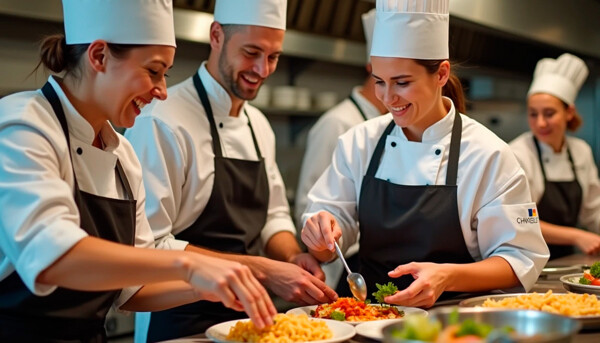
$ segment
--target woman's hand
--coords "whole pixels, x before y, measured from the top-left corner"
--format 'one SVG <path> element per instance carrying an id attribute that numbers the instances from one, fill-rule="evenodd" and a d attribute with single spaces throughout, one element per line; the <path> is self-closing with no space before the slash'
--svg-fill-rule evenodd
<path id="1" fill-rule="evenodd" d="M 385 297 L 385 302 L 398 305 L 416 307 L 422 307 L 427 308 L 433 306 L 435 302 L 446 289 L 450 279 L 450 275 L 445 267 L 440 264 L 423 262 L 423 263 L 412 262 L 404 265 L 400 265 L 387 274 L 391 277 L 396 278 L 407 274 L 411 274 L 415 280 L 409 287 L 390 296 Z"/>
<path id="2" fill-rule="evenodd" d="M 211 301 L 220 301 L 227 307 L 240 311 L 245 311 L 259 329 L 273 323 L 273 317 L 278 313 L 267 292 L 254 276 L 248 267 L 236 262 L 193 253 L 188 253 L 191 262 L 187 268 L 187 280 L 198 292 L 205 299 Z"/>
<path id="3" fill-rule="evenodd" d="M 317 252 L 329 251 L 331 252 L 335 251 L 334 242 L 340 238 L 342 234 L 340 229 L 334 217 L 329 212 L 321 211 L 307 220 L 305 225 L 301 232 L 301 238 L 304 243 L 311 250 Z"/>
<path id="4" fill-rule="evenodd" d="M 590 232 L 578 229 L 575 229 L 575 238 L 574 236 L 575 245 L 586 254 L 591 255 L 596 254 L 600 252 L 600 235 Z"/>

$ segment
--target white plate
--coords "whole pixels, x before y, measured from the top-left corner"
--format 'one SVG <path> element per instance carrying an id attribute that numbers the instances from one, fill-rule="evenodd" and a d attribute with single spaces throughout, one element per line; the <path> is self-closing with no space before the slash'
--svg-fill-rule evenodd
<path id="1" fill-rule="evenodd" d="M 353 337 L 356 333 L 355 329 L 353 326 L 343 322 L 329 320 L 315 319 L 310 320 L 321 320 L 325 322 L 334 335 L 331 339 L 323 340 L 313 341 L 310 343 L 336 343 L 345 341 Z M 226 322 L 216 324 L 208 328 L 205 334 L 209 338 L 215 342 L 222 343 L 240 343 L 235 341 L 230 341 L 225 338 L 227 336 L 231 327 L 235 325 L 240 320 L 233 320 Z"/>
<path id="2" fill-rule="evenodd" d="M 563 287 L 567 290 L 571 292 L 578 293 L 584 293 L 600 295 L 600 286 L 590 285 L 584 285 L 579 283 L 579 278 L 583 277 L 583 273 L 578 273 L 574 274 L 563 275 L 559 280 L 563 283 Z"/>
<path id="3" fill-rule="evenodd" d="M 288 310 L 285 314 L 305 314 L 311 317 L 311 311 L 315 311 L 318 305 L 310 305 L 312 306 L 307 306 L 295 308 Z M 404 311 L 405 315 L 412 314 L 423 314 L 427 316 L 428 312 L 424 310 L 419 308 L 412 307 L 394 306 L 400 311 Z M 344 323 L 348 323 L 353 325 L 357 325 L 363 323 L 370 322 L 374 321 L 343 321 Z M 382 306 L 379 304 L 371 304 L 374 306 Z M 379 319 L 375 321 L 380 321 Z M 396 318 L 399 319 L 401 318 Z"/>
<path id="4" fill-rule="evenodd" d="M 382 329 L 386 326 L 396 322 L 402 321 L 402 318 L 395 319 L 387 319 L 374 321 L 364 322 L 359 324 L 355 326 L 356 333 L 364 337 L 379 341 L 383 340 L 383 334 Z"/>

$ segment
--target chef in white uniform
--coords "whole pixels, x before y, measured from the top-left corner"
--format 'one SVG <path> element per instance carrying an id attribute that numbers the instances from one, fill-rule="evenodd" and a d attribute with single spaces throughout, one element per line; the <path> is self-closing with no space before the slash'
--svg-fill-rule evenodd
<path id="1" fill-rule="evenodd" d="M 276 68 L 285 31 L 286 0 L 216 0 L 215 21 L 210 28 L 211 50 L 209 57 L 192 77 L 169 89 L 169 99 L 146 109 L 134 128 L 125 132 L 142 163 L 147 194 L 146 210 L 158 247 L 209 254 L 242 262 L 251 268 L 267 288 L 287 300 L 305 304 L 321 303 L 336 299 L 336 293 L 322 281 L 324 275 L 317 261 L 309 254 L 300 251 L 285 194 L 285 187 L 275 161 L 275 136 L 265 116 L 246 102 L 255 97 L 262 83 Z M 152 313 L 148 333 L 148 341 L 164 340 L 203 332 L 213 324 L 245 316 L 210 302 L 199 302 L 170 310 Z M 262 251 L 274 260 L 257 256 Z"/>
<path id="2" fill-rule="evenodd" d="M 295 215 L 298 226 L 302 225 L 301 217 L 306 207 L 308 201 L 307 194 L 322 173 L 331 163 L 331 158 L 337 144 L 338 137 L 352 127 L 367 120 L 388 112 L 384 105 L 375 96 L 375 81 L 371 76 L 370 51 L 375 19 L 375 8 L 361 15 L 367 50 L 367 63 L 365 67 L 368 75 L 362 86 L 355 86 L 350 96 L 323 114 L 311 128 L 308 134 L 307 143 L 301 168 L 295 200 Z M 327 277 L 325 282 L 332 287 L 336 287 L 336 292 L 341 296 L 351 296 L 345 276 L 342 272 L 343 266 L 340 260 L 336 260 L 331 263 L 323 265 L 323 270 Z M 358 243 L 348 249 L 345 257 L 350 269 L 358 268 Z"/>
<path id="3" fill-rule="evenodd" d="M 0 299 L 0 342 L 106 342 L 104 319 L 111 305 L 121 310 L 142 310 L 163 309 L 202 299 L 221 301 L 238 310 L 246 309 L 260 327 L 269 323 L 276 311 L 266 292 L 247 267 L 240 264 L 184 252 L 154 250 L 154 239 L 144 211 L 145 197 L 140 165 L 130 144 L 112 128 L 109 120 L 120 126 L 131 126 L 143 105 L 155 99 L 164 100 L 166 96 L 165 73 L 172 64 L 176 52 L 171 0 L 63 0 L 65 33 L 47 37 L 41 44 L 41 63 L 54 73 L 63 73 L 63 77 L 51 76 L 42 89 L 9 95 L 0 100 Z"/>
<path id="4" fill-rule="evenodd" d="M 575 246 L 587 254 L 597 254 L 600 250 L 600 181 L 590 146 L 584 141 L 578 138 L 566 135 L 567 131 L 575 132 L 583 123 L 574 105 L 578 93 L 588 74 L 588 69 L 583 60 L 571 54 L 564 54 L 556 59 L 546 58 L 539 61 L 534 72 L 533 81 L 528 92 L 528 121 L 531 131 L 524 133 L 511 142 L 510 145 L 526 173 L 528 179 L 533 200 L 537 203 L 542 233 L 549 246 L 551 259 L 562 257 L 575 253 Z M 578 228 L 580 225 L 590 231 Z"/>
<path id="5" fill-rule="evenodd" d="M 326 261 L 334 257 L 333 240 L 339 240 L 343 250 L 355 243 L 360 231 L 360 270 L 366 281 L 369 293 L 375 291 L 375 283 L 394 282 L 401 291 L 385 298 L 386 302 L 408 306 L 430 307 L 439 297 L 451 297 L 453 292 L 474 292 L 494 290 L 527 291 L 533 286 L 548 258 L 548 251 L 535 216 L 525 175 L 508 146 L 485 127 L 457 111 L 454 104 L 464 102 L 459 80 L 451 74 L 448 59 L 448 0 L 383 0 L 376 3 L 376 19 L 371 57 L 377 96 L 392 113 L 362 123 L 340 137 L 331 165 L 311 190 L 301 239 L 319 260 Z"/>

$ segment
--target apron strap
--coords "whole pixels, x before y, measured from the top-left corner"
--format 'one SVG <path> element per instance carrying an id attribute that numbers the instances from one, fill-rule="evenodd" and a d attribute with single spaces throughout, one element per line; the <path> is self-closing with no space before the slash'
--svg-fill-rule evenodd
<path id="1" fill-rule="evenodd" d="M 547 181 L 544 165 L 542 160 L 541 151 L 538 139 L 534 136 L 533 137 L 534 142 L 537 152 L 538 158 L 540 165 L 544 181 Z M 576 171 L 572 155 L 569 148 L 565 137 L 565 142 L 568 158 L 570 162 L 572 171 L 574 176 L 574 180 L 578 182 L 577 177 Z"/>
<path id="2" fill-rule="evenodd" d="M 364 112 L 360 106 L 359 105 L 357 101 L 352 94 L 351 96 L 350 94 L 349 98 L 351 101 L 356 107 L 364 120 L 365 121 L 367 121 L 367 118 Z"/>
<path id="3" fill-rule="evenodd" d="M 121 164 L 119 159 L 117 159 L 116 166 L 117 171 L 120 178 L 125 191 L 127 195 L 127 200 L 133 200 L 135 199 L 129 183 L 127 177 Z"/>
<path id="4" fill-rule="evenodd" d="M 388 126 L 387 126 L 378 142 L 376 147 L 372 155 L 371 159 L 366 175 L 374 177 L 376 171 L 379 165 L 386 139 L 386 138 L 391 132 L 396 125 L 393 119 Z"/>
<path id="5" fill-rule="evenodd" d="M 223 157 L 219 135 L 217 130 L 213 112 L 208 97 L 207 92 L 197 72 L 193 77 L 193 81 L 198 94 L 202 105 L 206 112 L 210 125 L 211 129 L 211 133 L 213 141 L 213 146 L 214 152 L 216 157 Z M 248 123 L 257 154 L 258 160 L 262 160 L 262 155 L 256 139 L 254 131 L 251 124 L 250 119 L 245 108 L 244 113 L 248 119 Z"/>
<path id="6" fill-rule="evenodd" d="M 74 188 L 74 192 L 77 192 L 79 189 L 77 179 L 72 161 L 70 138 L 68 127 L 65 114 L 62 107 L 60 100 L 56 92 L 50 83 L 46 82 L 42 88 L 42 92 L 49 102 L 55 114 L 59 121 L 65 136 L 67 144 L 73 172 Z"/>
<path id="7" fill-rule="evenodd" d="M 211 105 L 205 88 L 203 84 L 200 79 L 198 72 L 194 74 L 193 79 L 194 84 L 200 99 L 208 118 L 210 124 L 211 132 L 213 143 L 213 149 L 216 157 L 221 157 L 223 156 L 219 137 L 214 118 Z"/>
<path id="8" fill-rule="evenodd" d="M 449 152 L 448 169 L 447 167 L 446 184 L 448 186 L 456 186 L 457 184 L 458 163 L 460 150 L 460 145 L 462 133 L 462 120 L 459 112 L 455 110 L 455 116 L 452 131 Z"/>

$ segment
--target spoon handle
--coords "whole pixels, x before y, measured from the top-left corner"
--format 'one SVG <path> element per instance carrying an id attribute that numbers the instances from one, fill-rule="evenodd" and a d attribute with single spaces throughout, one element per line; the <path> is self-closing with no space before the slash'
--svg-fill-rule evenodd
<path id="1" fill-rule="evenodd" d="M 351 270 L 349 268 L 337 243 L 337 242 L 334 241 L 335 249 L 338 256 L 342 262 L 348 274 L 351 274 Z"/>

